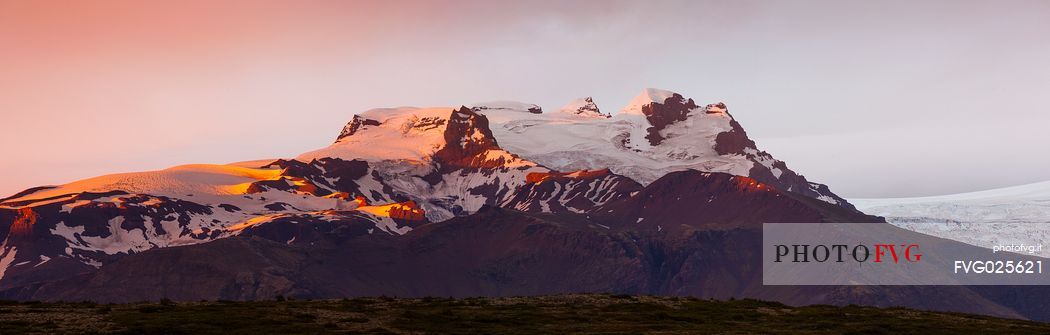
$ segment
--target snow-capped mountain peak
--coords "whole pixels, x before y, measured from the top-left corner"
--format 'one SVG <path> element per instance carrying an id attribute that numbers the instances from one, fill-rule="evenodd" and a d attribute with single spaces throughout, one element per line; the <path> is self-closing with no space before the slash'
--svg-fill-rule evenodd
<path id="1" fill-rule="evenodd" d="M 670 172 L 689 169 L 711 172 L 721 172 L 754 178 L 787 191 L 798 193 L 849 208 L 849 204 L 822 185 L 811 183 L 765 152 L 760 150 L 731 115 L 726 104 L 721 102 L 700 106 L 692 99 L 671 91 L 648 88 L 635 97 L 622 111 L 609 118 L 594 118 L 567 117 L 567 113 L 534 114 L 522 113 L 491 113 L 487 110 L 478 111 L 489 116 L 493 133 L 500 142 L 501 147 L 526 159 L 560 171 L 610 168 L 615 173 L 627 176 L 643 184 L 647 184 Z M 582 103 L 570 104 L 570 110 Z"/>
<path id="2" fill-rule="evenodd" d="M 664 104 L 669 98 L 676 97 L 679 99 L 683 99 L 682 95 L 671 91 L 653 88 L 646 88 L 628 103 L 621 111 L 621 113 L 630 114 L 643 115 L 642 107 L 655 103 Z"/>
<path id="3" fill-rule="evenodd" d="M 346 125 L 335 143 L 327 147 L 302 154 L 295 159 L 305 162 L 322 158 L 360 159 L 368 161 L 400 160 L 421 161 L 428 160 L 444 143 L 444 132 L 450 115 L 454 109 L 450 107 L 422 108 L 403 107 L 393 108 L 373 109 L 357 115 Z"/>
<path id="4" fill-rule="evenodd" d="M 648 88 L 631 103 L 638 107 L 611 117 L 599 111 L 592 98 L 582 98 L 553 113 L 543 113 L 538 105 L 505 101 L 454 107 L 373 109 L 353 116 L 342 128 L 334 144 L 292 158 L 221 165 L 189 165 L 158 171 L 109 175 L 52 187 L 35 188 L 0 201 L 0 227 L 8 225 L 7 235 L 0 235 L 0 274 L 0 284 L 32 280 L 55 269 L 71 273 L 92 269 L 147 249 L 203 243 L 238 235 L 269 234 L 284 236 L 278 242 L 292 244 L 300 227 L 316 227 L 335 222 L 348 226 L 355 234 L 399 236 L 431 223 L 474 214 L 489 206 L 548 213 L 594 213 L 606 205 L 605 212 L 625 210 L 638 192 L 659 180 L 679 170 L 698 170 L 671 179 L 714 177 L 744 180 L 750 185 L 765 185 L 851 208 L 823 185 L 810 183 L 768 154 L 758 150 L 722 102 L 702 107 L 679 93 Z M 778 197 L 779 192 L 738 193 L 744 199 L 754 200 L 755 193 Z"/>
<path id="5" fill-rule="evenodd" d="M 586 97 L 574 100 L 560 108 L 558 111 L 563 114 L 575 117 L 598 118 L 609 118 L 612 116 L 607 113 L 602 113 L 596 103 L 594 102 L 592 97 Z"/>
<path id="6" fill-rule="evenodd" d="M 471 108 L 464 106 L 450 114 L 444 133 L 444 146 L 434 153 L 434 160 L 448 167 L 466 168 L 470 167 L 474 168 L 483 167 L 491 168 L 500 167 L 518 167 L 535 166 L 535 163 L 525 161 L 512 154 L 501 149 L 491 131 L 487 117 L 476 112 Z"/>

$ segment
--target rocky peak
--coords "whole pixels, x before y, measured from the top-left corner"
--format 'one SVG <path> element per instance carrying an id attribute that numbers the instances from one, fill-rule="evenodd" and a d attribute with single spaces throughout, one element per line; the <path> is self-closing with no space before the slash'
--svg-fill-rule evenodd
<path id="1" fill-rule="evenodd" d="M 719 133 L 716 137 L 714 149 L 719 155 L 740 154 L 742 155 L 753 154 L 757 149 L 755 142 L 749 138 L 746 132 L 740 124 L 736 121 L 731 119 L 729 123 L 732 130 Z M 709 105 L 708 113 L 712 113 Z"/>
<path id="2" fill-rule="evenodd" d="M 687 99 L 678 93 L 674 93 L 662 102 L 652 102 L 642 106 L 641 111 L 645 116 L 651 127 L 647 129 L 648 133 L 645 138 L 654 146 L 658 145 L 665 139 L 659 132 L 673 123 L 686 120 L 690 112 L 698 108 L 698 107 L 692 99 Z"/>
<path id="3" fill-rule="evenodd" d="M 375 120 L 365 118 L 355 114 L 351 121 L 348 122 L 344 127 L 335 141 L 337 142 L 343 138 L 354 134 L 363 127 L 368 126 L 379 126 L 381 123 Z"/>
<path id="4" fill-rule="evenodd" d="M 708 114 L 723 114 L 728 113 L 728 109 L 726 106 L 723 102 L 720 102 L 716 104 L 708 104 L 705 108 L 705 112 Z"/>
<path id="5" fill-rule="evenodd" d="M 463 106 L 451 113 L 443 135 L 445 141 L 444 146 L 434 154 L 435 161 L 454 167 L 468 167 L 473 166 L 478 157 L 486 153 L 490 150 L 501 150 L 489 127 L 489 123 L 487 117 L 465 106 Z"/>
<path id="6" fill-rule="evenodd" d="M 599 108 L 593 100 L 592 97 L 584 97 L 586 98 L 577 99 L 563 106 L 559 111 L 565 113 L 576 116 L 589 117 L 610 118 L 611 114 L 601 112 Z"/>

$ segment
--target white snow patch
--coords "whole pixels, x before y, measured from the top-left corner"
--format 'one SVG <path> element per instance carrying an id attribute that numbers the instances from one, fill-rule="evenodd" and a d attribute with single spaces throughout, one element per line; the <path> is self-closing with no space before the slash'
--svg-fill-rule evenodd
<path id="1" fill-rule="evenodd" d="M 829 196 L 825 195 L 821 195 L 817 197 L 817 199 L 831 204 L 837 204 L 838 202 L 837 200 Z"/>
<path id="2" fill-rule="evenodd" d="M 0 247 L 4 251 L 0 256 L 0 281 L 5 277 L 6 271 L 11 265 L 14 260 L 17 253 L 17 248 L 13 246 L 9 247 L 3 247 L 3 245 L 6 245 L 7 241 L 5 241 Z"/>
<path id="3" fill-rule="evenodd" d="M 295 159 L 305 162 L 324 157 L 340 158 L 345 160 L 360 159 L 370 161 L 395 160 L 425 161 L 445 143 L 443 135 L 450 116 L 455 110 L 451 107 L 443 107 L 422 109 L 413 107 L 368 110 L 360 116 L 379 121 L 381 125 L 361 130 L 353 135 L 342 138 L 336 143 L 324 148 L 302 154 Z"/>
<path id="4" fill-rule="evenodd" d="M 35 265 L 34 264 L 34 268 L 46 263 L 51 260 L 51 258 L 47 256 L 41 255 L 39 256 L 40 262 Z"/>

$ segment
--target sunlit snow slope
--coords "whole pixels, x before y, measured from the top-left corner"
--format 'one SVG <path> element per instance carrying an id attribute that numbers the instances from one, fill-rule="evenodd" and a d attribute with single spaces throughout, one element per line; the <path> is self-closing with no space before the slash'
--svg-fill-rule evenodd
<path id="1" fill-rule="evenodd" d="M 1042 257 L 1050 257 L 1050 231 L 1046 225 L 1050 223 L 1050 181 L 984 191 L 939 196 L 906 198 L 874 199 L 849 199 L 857 208 L 868 214 L 883 216 L 892 224 L 919 232 L 982 246 L 1023 244 L 1030 245 L 1044 244 Z"/>
<path id="2" fill-rule="evenodd" d="M 850 199 L 857 208 L 867 213 L 888 217 L 891 222 L 914 221 L 919 220 L 943 222 L 1035 222 L 1050 223 L 1050 181 L 984 191 L 929 197 L 876 199 Z"/>

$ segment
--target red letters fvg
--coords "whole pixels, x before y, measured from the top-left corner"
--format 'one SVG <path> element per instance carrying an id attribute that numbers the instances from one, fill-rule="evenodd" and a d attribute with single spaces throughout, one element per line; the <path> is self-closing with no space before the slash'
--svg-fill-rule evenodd
<path id="1" fill-rule="evenodd" d="M 894 263 L 898 263 L 899 261 L 897 250 L 894 244 L 875 244 L 876 251 L 874 263 L 882 263 L 882 258 L 888 250 Z M 911 253 L 913 249 L 918 249 L 918 244 L 901 244 L 898 246 L 904 247 L 903 254 L 905 260 L 912 262 L 916 262 L 920 260 L 922 255 L 920 254 L 915 254 L 913 260 Z"/>

